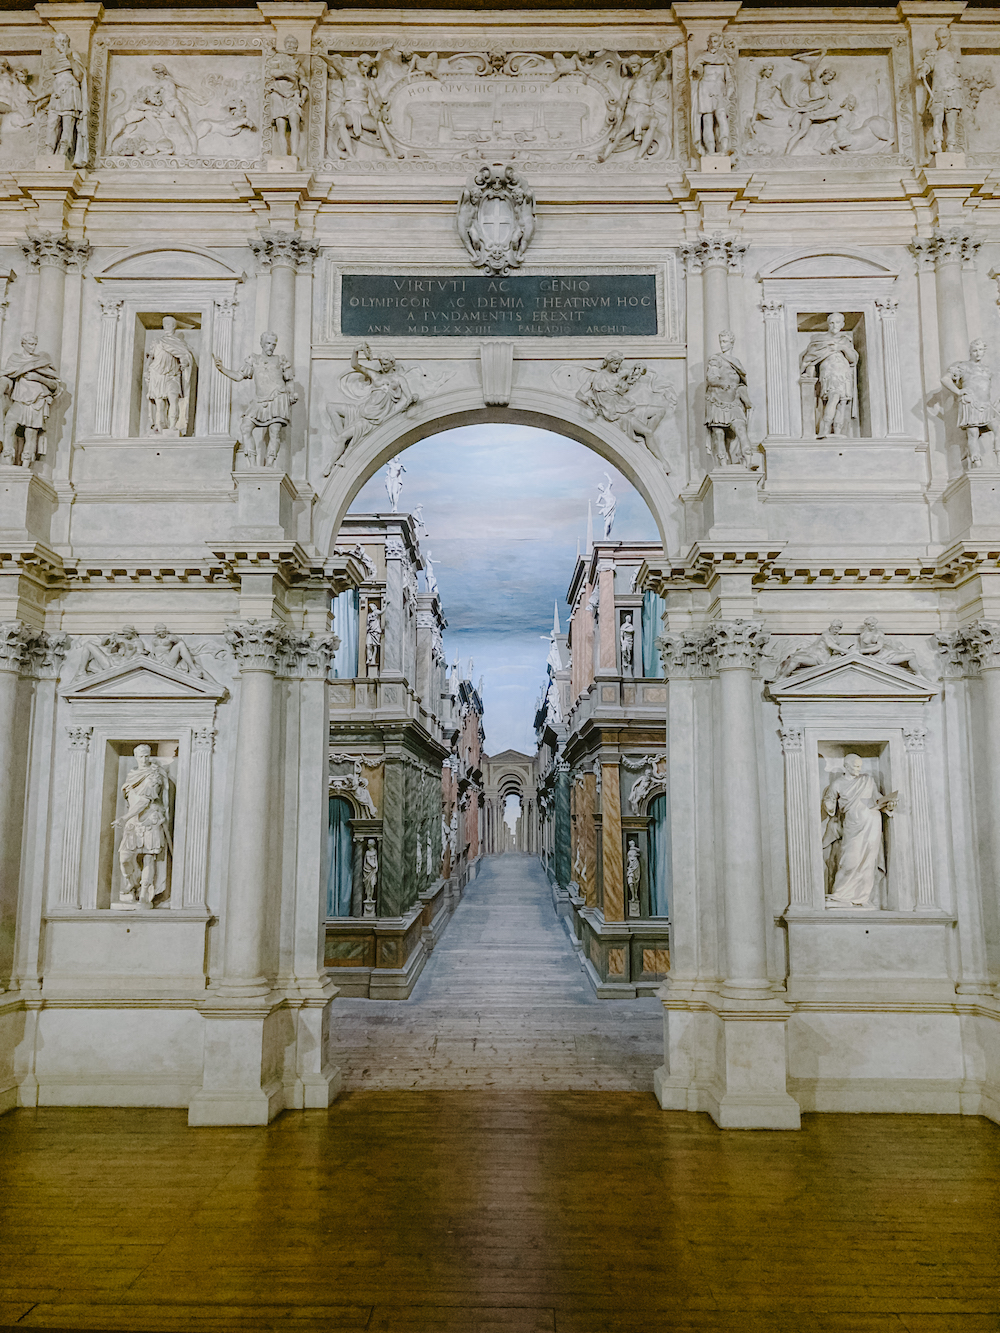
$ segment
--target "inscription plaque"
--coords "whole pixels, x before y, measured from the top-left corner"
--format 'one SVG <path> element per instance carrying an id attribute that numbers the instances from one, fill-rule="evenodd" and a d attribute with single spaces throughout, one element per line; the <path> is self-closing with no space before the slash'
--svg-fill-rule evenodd
<path id="1" fill-rule="evenodd" d="M 346 275 L 342 276 L 341 331 L 344 336 L 610 336 L 646 336 L 658 333 L 654 275 L 624 275 L 575 275 L 490 277 L 483 275 L 428 277 L 422 276 Z"/>

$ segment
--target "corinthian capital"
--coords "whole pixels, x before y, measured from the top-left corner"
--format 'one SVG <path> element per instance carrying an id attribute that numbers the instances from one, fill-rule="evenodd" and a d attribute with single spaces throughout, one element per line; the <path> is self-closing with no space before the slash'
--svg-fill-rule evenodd
<path id="1" fill-rule="evenodd" d="M 936 228 L 931 237 L 917 237 L 908 247 L 916 259 L 918 268 L 926 269 L 933 265 L 937 267 L 951 263 L 961 263 L 974 260 L 981 243 L 972 233 L 960 227 L 953 227 L 946 229 Z"/>
<path id="2" fill-rule="evenodd" d="M 30 266 L 35 269 L 41 266 L 55 266 L 65 270 L 81 267 L 89 257 L 91 248 L 89 241 L 73 241 L 61 232 L 37 231 L 28 233 L 27 237 L 20 242 L 20 248 Z"/>
<path id="3" fill-rule="evenodd" d="M 0 622 L 0 671 L 18 672 L 30 662 L 32 650 L 41 635 L 38 631 L 18 620 Z"/>
<path id="4" fill-rule="evenodd" d="M 280 659 L 287 650 L 290 636 L 287 627 L 279 621 L 259 621 L 251 619 L 238 622 L 227 629 L 225 636 L 241 671 L 264 671 L 275 672 L 278 668 Z"/>
<path id="5" fill-rule="evenodd" d="M 738 273 L 743 256 L 748 248 L 746 243 L 720 232 L 715 232 L 710 235 L 703 234 L 697 241 L 681 244 L 679 253 L 693 272 L 709 267 L 724 267 Z"/>
<path id="6" fill-rule="evenodd" d="M 706 636 L 702 631 L 665 633 L 656 640 L 666 678 L 681 679 L 703 676 L 707 674 L 709 664 L 706 652 Z"/>
<path id="7" fill-rule="evenodd" d="M 963 628 L 960 632 L 962 637 L 962 646 L 973 667 L 979 671 L 1000 668 L 1000 622 L 983 619 Z"/>
<path id="8" fill-rule="evenodd" d="M 311 633 L 303 635 L 291 635 L 287 641 L 286 654 L 285 674 L 299 676 L 305 679 L 325 679 L 329 672 L 333 656 L 341 644 L 339 637 L 333 634 L 319 635 Z"/>
<path id="9" fill-rule="evenodd" d="M 713 656 L 716 670 L 740 669 L 756 671 L 771 636 L 761 621 L 739 619 L 734 621 L 714 623 L 708 631 L 708 651 Z"/>
<path id="10" fill-rule="evenodd" d="M 249 239 L 249 244 L 261 268 L 266 270 L 281 265 L 299 270 L 309 270 L 319 251 L 320 245 L 319 241 L 303 238 L 299 233 L 267 228 Z"/>

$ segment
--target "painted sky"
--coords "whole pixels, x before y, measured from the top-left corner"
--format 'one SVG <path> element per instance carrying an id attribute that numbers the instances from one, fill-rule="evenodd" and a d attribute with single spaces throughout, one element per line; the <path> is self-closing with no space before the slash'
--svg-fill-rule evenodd
<path id="1" fill-rule="evenodd" d="M 618 503 L 612 538 L 627 540 L 657 540 L 656 524 L 640 495 L 624 477 L 588 448 L 557 434 L 529 427 L 493 424 L 458 428 L 429 437 L 400 454 L 405 471 L 399 510 L 409 512 L 421 504 L 427 531 L 420 544 L 432 557 L 446 619 L 445 646 L 449 663 L 460 656 L 464 675 L 472 658 L 474 683 L 483 675 L 487 750 L 494 754 L 507 748 L 534 753 L 533 716 L 545 670 L 554 601 L 559 603 L 560 622 L 565 630 L 567 593 L 579 542 L 585 544 L 588 500 L 596 503 L 599 483 L 610 473 Z M 384 512 L 389 509 L 382 470 L 365 485 L 351 506 L 352 512 Z M 595 509 L 595 535 L 604 531 Z"/>

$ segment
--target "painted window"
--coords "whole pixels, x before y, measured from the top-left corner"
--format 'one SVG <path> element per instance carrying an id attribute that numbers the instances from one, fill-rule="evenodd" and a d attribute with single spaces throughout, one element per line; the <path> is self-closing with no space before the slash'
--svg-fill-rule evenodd
<path id="1" fill-rule="evenodd" d="M 351 679 L 358 675 L 359 632 L 359 595 L 357 589 L 350 589 L 341 593 L 333 599 L 333 630 L 340 640 L 340 645 L 333 658 L 333 677 L 340 679 Z"/>
<path id="2" fill-rule="evenodd" d="M 650 818 L 648 864 L 649 868 L 650 914 L 655 917 L 668 917 L 671 888 L 670 843 L 667 798 L 664 793 L 655 797 L 649 804 L 648 811 Z"/>
<path id="3" fill-rule="evenodd" d="M 353 862 L 352 831 L 351 826 L 352 810 L 348 801 L 341 797 L 331 797 L 329 804 L 329 874 L 327 890 L 327 917 L 352 916 Z"/>

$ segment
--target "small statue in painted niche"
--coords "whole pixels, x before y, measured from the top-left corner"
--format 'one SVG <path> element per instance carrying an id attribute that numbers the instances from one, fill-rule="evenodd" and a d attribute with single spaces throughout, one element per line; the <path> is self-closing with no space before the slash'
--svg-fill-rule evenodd
<path id="1" fill-rule="evenodd" d="M 633 668 L 635 628 L 632 613 L 628 612 L 624 617 L 621 627 L 620 640 L 621 667 L 623 675 L 632 675 Z"/>
<path id="2" fill-rule="evenodd" d="M 121 789 L 128 811 L 126 815 L 114 821 L 113 826 L 123 829 L 118 855 L 124 886 L 119 896 L 119 902 L 142 908 L 151 908 L 155 897 L 166 888 L 162 875 L 158 884 L 158 869 L 165 864 L 166 853 L 172 849 L 169 825 L 169 781 L 165 767 L 152 756 L 150 745 L 137 745 L 133 753 L 136 765 L 127 775 Z"/>
<path id="3" fill-rule="evenodd" d="M 372 671 L 377 669 L 380 649 L 383 633 L 382 621 L 384 613 L 382 608 L 376 603 L 369 602 L 366 619 L 365 657 L 367 670 Z"/>
<path id="4" fill-rule="evenodd" d="M 718 466 L 735 465 L 755 469 L 760 461 L 749 440 L 748 425 L 752 404 L 748 393 L 746 372 L 739 360 L 731 355 L 735 337 L 727 330 L 719 334 L 720 353 L 710 357 L 706 367 L 706 426 L 708 433 L 708 447 Z"/>
<path id="5" fill-rule="evenodd" d="M 850 333 L 845 332 L 845 318 L 841 312 L 833 312 L 827 316 L 827 331 L 814 334 L 799 361 L 803 377 L 816 377 L 818 371 L 817 390 L 821 410 L 816 432 L 817 438 L 842 437 L 849 417 L 856 419 L 858 414 L 857 371 L 859 356 Z"/>
<path id="6" fill-rule="evenodd" d="M 177 328 L 177 320 L 171 316 L 163 316 L 163 336 L 150 343 L 146 355 L 144 376 L 146 397 L 149 403 L 150 433 L 179 437 L 189 434 L 193 402 L 194 357 Z"/>
<path id="7" fill-rule="evenodd" d="M 953 363 L 942 378 L 942 385 L 954 395 L 959 403 L 958 425 L 964 437 L 963 463 L 966 469 L 980 468 L 984 463 L 983 446 L 992 452 L 995 448 L 995 428 L 996 408 L 993 400 L 994 384 L 998 374 L 982 363 L 987 344 L 981 339 L 976 339 L 970 344 L 968 360 Z"/>
<path id="8" fill-rule="evenodd" d="M 213 360 L 218 371 L 233 381 L 253 380 L 254 396 L 245 411 L 240 424 L 240 443 L 248 459 L 254 457 L 256 467 L 277 466 L 281 427 L 289 425 L 292 405 L 299 400 L 289 387 L 295 373 L 286 357 L 277 354 L 277 335 L 269 331 L 260 336 L 261 353 L 249 355 L 237 372 L 226 368 L 215 354 Z"/>
<path id="9" fill-rule="evenodd" d="M 628 897 L 628 917 L 640 917 L 640 900 L 639 895 L 641 872 L 640 857 L 635 839 L 629 839 L 626 863 L 626 882 Z"/>
<path id="10" fill-rule="evenodd" d="M 730 148 L 729 103 L 735 85 L 732 57 L 726 49 L 722 32 L 711 32 L 707 39 L 707 49 L 691 69 L 691 77 L 698 82 L 692 94 L 692 122 L 693 138 L 696 150 L 701 155 L 729 154 Z"/>
<path id="11" fill-rule="evenodd" d="M 283 41 L 283 52 L 275 51 L 267 60 L 265 86 L 273 135 L 272 153 L 298 158 L 302 156 L 302 131 L 305 104 L 309 96 L 307 83 L 303 76 L 298 56 L 298 40 L 290 34 Z"/>
<path id="12" fill-rule="evenodd" d="M 368 838 L 363 860 L 362 873 L 363 897 L 363 915 L 367 917 L 374 917 L 376 913 L 376 894 L 378 882 L 379 865 L 376 839 Z"/>
<path id="13" fill-rule="evenodd" d="M 843 773 L 830 782 L 822 796 L 822 814 L 825 820 L 823 844 L 827 883 L 826 906 L 833 908 L 878 910 L 880 889 L 886 866 L 882 819 L 884 811 L 890 818 L 896 807 L 898 793 L 883 795 L 875 779 L 864 771 L 864 762 L 858 754 L 850 753 L 845 756 Z"/>
<path id="14" fill-rule="evenodd" d="M 613 478 L 605 471 L 606 483 L 598 483 L 598 493 L 597 508 L 604 521 L 603 539 L 609 541 L 616 516 L 617 500 L 613 493 Z"/>
<path id="15" fill-rule="evenodd" d="M 29 468 L 36 458 L 46 454 L 46 424 L 54 398 L 61 384 L 49 355 L 37 352 L 37 336 L 29 332 L 21 340 L 21 353 L 15 353 L 9 358 L 0 376 L 0 391 L 9 402 L 4 417 L 2 462 Z"/>

